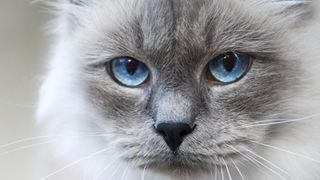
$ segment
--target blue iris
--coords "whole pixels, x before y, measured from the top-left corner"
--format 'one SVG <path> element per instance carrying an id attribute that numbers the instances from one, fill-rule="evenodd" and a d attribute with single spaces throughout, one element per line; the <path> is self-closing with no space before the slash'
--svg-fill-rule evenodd
<path id="1" fill-rule="evenodd" d="M 247 54 L 239 53 L 228 53 L 222 56 L 219 56 L 211 61 L 208 65 L 208 68 L 210 73 L 214 78 L 215 79 L 223 83 L 230 83 L 234 82 L 238 80 L 245 75 L 250 65 L 250 59 L 248 55 Z"/>
<path id="2" fill-rule="evenodd" d="M 128 57 L 122 57 L 120 58 L 114 59 L 111 63 L 111 67 L 113 75 L 117 81 L 126 86 L 133 87 L 139 86 L 147 80 L 149 76 L 149 71 L 146 65 L 143 63 Z"/>

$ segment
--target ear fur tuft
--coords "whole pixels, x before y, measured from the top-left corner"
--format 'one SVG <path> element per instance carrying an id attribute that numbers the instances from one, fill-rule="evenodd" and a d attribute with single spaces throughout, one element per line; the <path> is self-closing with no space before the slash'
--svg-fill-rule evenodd
<path id="1" fill-rule="evenodd" d="M 69 0 L 70 3 L 76 5 L 81 6 L 86 5 L 86 4 L 85 0 Z"/>
<path id="2" fill-rule="evenodd" d="M 267 0 L 265 1 L 269 4 L 272 8 L 273 6 L 276 13 L 285 17 L 294 18 L 296 22 L 297 21 L 307 19 L 308 17 L 312 16 L 313 12 L 313 6 L 312 8 L 313 1 L 311 0 Z"/>

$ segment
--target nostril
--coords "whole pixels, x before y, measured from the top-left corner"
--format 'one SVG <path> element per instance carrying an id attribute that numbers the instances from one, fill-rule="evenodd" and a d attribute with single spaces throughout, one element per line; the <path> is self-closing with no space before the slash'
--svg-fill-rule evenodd
<path id="1" fill-rule="evenodd" d="M 181 137 L 183 137 L 193 132 L 196 126 L 195 124 L 192 128 L 188 127 L 188 128 L 182 130 L 180 134 Z"/>
<path id="2" fill-rule="evenodd" d="M 183 137 L 189 134 L 189 131 L 183 130 L 185 131 L 181 131 L 180 136 Z"/>
<path id="3" fill-rule="evenodd" d="M 180 134 L 181 137 L 183 137 L 189 134 L 189 132 L 184 130 L 184 132 L 183 130 Z"/>
<path id="4" fill-rule="evenodd" d="M 167 135 L 165 131 L 164 132 L 163 128 L 155 125 L 153 125 L 155 132 L 165 138 L 167 137 Z"/>
<path id="5" fill-rule="evenodd" d="M 167 138 L 167 135 L 164 131 L 160 130 L 156 132 L 165 138 Z"/>

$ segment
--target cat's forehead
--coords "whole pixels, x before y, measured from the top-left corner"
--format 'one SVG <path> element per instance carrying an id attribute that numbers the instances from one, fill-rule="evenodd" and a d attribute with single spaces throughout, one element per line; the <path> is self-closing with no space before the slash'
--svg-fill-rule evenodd
<path id="1" fill-rule="evenodd" d="M 199 19 L 201 6 L 200 4 L 205 4 L 198 1 L 179 1 L 165 0 L 163 1 L 157 1 L 156 3 L 149 1 L 142 7 L 143 10 L 141 15 L 140 22 L 142 42 L 141 46 L 144 52 L 144 54 L 159 61 L 173 62 L 177 63 L 183 60 L 183 64 L 194 59 L 200 58 L 204 53 L 207 38 L 209 38 L 206 32 L 206 19 Z"/>
<path id="2" fill-rule="evenodd" d="M 259 18 L 253 18 L 244 5 L 236 1 L 202 0 L 204 1 L 190 0 L 165 0 L 157 1 L 139 0 L 134 3 L 127 1 L 120 1 L 110 8 L 110 4 L 106 6 L 102 6 L 94 11 L 94 18 L 98 17 L 99 21 L 95 19 L 90 19 L 94 25 L 94 33 L 98 31 L 103 39 L 99 39 L 102 49 L 108 51 L 109 56 L 130 56 L 145 61 L 150 61 L 161 66 L 165 65 L 169 65 L 173 63 L 185 65 L 189 62 L 192 67 L 202 59 L 206 60 L 222 53 L 230 51 L 239 51 L 259 53 L 269 52 L 273 52 L 277 47 L 272 44 L 275 38 L 272 30 L 268 29 L 266 21 L 259 21 Z M 90 38 L 93 36 L 85 35 Z"/>
<path id="3" fill-rule="evenodd" d="M 122 23 L 114 28 L 110 28 L 115 37 L 124 39 L 127 38 L 127 43 L 133 43 L 138 47 L 147 50 L 166 48 L 175 41 L 175 43 L 181 43 L 191 37 L 198 37 L 194 40 L 200 41 L 204 41 L 204 37 L 208 35 L 208 21 L 210 21 L 209 17 L 211 13 L 205 9 L 205 1 L 198 1 L 190 0 L 186 1 L 174 0 L 166 0 L 156 1 L 140 0 L 139 3 L 132 6 L 128 6 L 129 9 L 119 8 L 121 9 L 117 17 L 123 17 L 116 22 L 117 24 L 120 20 Z M 132 37 L 136 37 L 135 41 Z M 192 43 L 196 46 L 195 42 Z M 211 2 L 210 4 L 215 4 Z M 122 39 L 117 39 L 118 41 Z"/>

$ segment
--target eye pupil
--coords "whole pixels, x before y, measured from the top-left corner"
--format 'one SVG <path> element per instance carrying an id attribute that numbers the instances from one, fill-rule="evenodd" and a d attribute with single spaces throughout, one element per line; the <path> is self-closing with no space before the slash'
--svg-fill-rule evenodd
<path id="1" fill-rule="evenodd" d="M 229 54 L 225 56 L 224 59 L 223 64 L 225 68 L 228 72 L 232 72 L 235 66 L 235 62 L 236 64 L 234 57 L 231 55 Z"/>
<path id="2" fill-rule="evenodd" d="M 126 66 L 127 70 L 129 75 L 134 75 L 136 73 L 138 66 L 138 62 L 130 59 L 129 61 L 128 59 L 128 62 Z"/>

